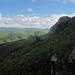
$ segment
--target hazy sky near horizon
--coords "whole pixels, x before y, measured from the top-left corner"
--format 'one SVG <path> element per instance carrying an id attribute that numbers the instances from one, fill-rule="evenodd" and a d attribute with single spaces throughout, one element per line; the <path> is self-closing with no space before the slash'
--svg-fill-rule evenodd
<path id="1" fill-rule="evenodd" d="M 0 0 L 0 27 L 17 27 L 21 28 L 19 27 L 24 28 L 22 27 L 27 28 L 49 28 L 53 25 L 58 21 L 59 17 L 64 16 L 71 16 L 69 17 L 75 16 L 75 0 Z"/>

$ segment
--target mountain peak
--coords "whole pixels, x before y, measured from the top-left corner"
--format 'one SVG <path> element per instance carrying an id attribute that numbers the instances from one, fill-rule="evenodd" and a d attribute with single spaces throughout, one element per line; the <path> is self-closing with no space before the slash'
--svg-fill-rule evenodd
<path id="1" fill-rule="evenodd" d="M 60 16 L 59 21 L 64 21 L 70 18 L 71 17 L 65 16 L 61 17 Z"/>
<path id="2" fill-rule="evenodd" d="M 67 21 L 67 20 L 71 18 L 67 16 L 63 16 L 62 18 L 61 16 L 56 24 L 60 24 L 59 23 Z"/>
<path id="3" fill-rule="evenodd" d="M 63 30 L 68 26 L 67 23 L 68 20 L 71 19 L 71 18 L 67 16 L 62 16 L 64 17 L 60 17 L 57 23 L 51 27 L 49 34 L 52 34 L 56 32 L 61 32 L 59 31 Z"/>

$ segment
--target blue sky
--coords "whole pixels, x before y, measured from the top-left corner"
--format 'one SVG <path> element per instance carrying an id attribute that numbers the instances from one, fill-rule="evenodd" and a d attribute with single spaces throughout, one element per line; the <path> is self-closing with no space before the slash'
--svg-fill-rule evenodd
<path id="1" fill-rule="evenodd" d="M 32 27 L 36 28 L 34 27 L 41 28 L 47 28 L 51 27 L 54 23 L 56 23 L 59 18 L 59 17 L 64 16 L 71 16 L 69 17 L 75 16 L 75 9 L 74 11 L 75 7 L 75 0 L 0 0 L 0 27 Z"/>
<path id="2" fill-rule="evenodd" d="M 58 0 L 60 1 L 56 0 L 0 0 L 0 11 L 4 16 L 8 15 L 13 16 L 19 14 L 30 15 L 28 14 L 34 13 L 39 16 L 40 16 L 44 17 L 46 13 L 47 14 L 49 15 L 54 14 L 60 14 L 64 13 L 67 14 L 71 14 L 75 12 L 74 8 L 75 10 L 75 4 L 73 2 L 66 0 Z M 28 12 L 27 9 L 30 8 L 34 11 L 32 12 Z M 66 1 L 68 2 L 65 2 Z"/>

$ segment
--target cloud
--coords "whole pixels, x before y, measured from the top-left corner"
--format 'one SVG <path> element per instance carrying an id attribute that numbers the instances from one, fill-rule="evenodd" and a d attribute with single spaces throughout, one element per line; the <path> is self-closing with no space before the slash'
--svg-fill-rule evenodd
<path id="1" fill-rule="evenodd" d="M 29 8 L 26 10 L 29 12 L 33 12 L 33 9 Z"/>
<path id="2" fill-rule="evenodd" d="M 35 2 L 35 0 L 32 0 L 32 2 Z"/>
<path id="3" fill-rule="evenodd" d="M 67 0 L 64 0 L 63 3 L 67 3 Z"/>
<path id="4" fill-rule="evenodd" d="M 22 14 L 20 16 L 19 14 L 14 17 L 6 17 L 2 16 L 1 12 L 0 14 L 0 27 L 9 27 L 22 28 L 49 28 L 55 24 L 61 16 L 67 16 L 71 17 L 75 16 L 75 12 L 74 14 L 68 14 L 70 15 L 66 14 L 53 14 L 49 17 L 44 17 L 44 18 L 37 16 L 33 15 L 35 16 L 26 16 Z"/>
<path id="5" fill-rule="evenodd" d="M 52 1 L 56 1 L 65 3 L 70 2 L 75 3 L 75 0 L 38 0 L 40 1 L 47 1 L 45 2 Z M 37 1 L 37 0 L 36 0 L 36 1 Z"/>
<path id="6" fill-rule="evenodd" d="M 69 0 L 72 1 L 74 4 L 75 2 L 75 0 Z"/>
<path id="7" fill-rule="evenodd" d="M 47 2 L 50 1 L 59 1 L 63 3 L 65 3 L 70 2 L 75 3 L 75 0 L 31 0 L 32 2 L 39 1 L 43 1 Z"/>
<path id="8" fill-rule="evenodd" d="M 62 1 L 63 3 L 70 2 L 75 3 L 75 0 L 56 0 L 58 1 Z"/>

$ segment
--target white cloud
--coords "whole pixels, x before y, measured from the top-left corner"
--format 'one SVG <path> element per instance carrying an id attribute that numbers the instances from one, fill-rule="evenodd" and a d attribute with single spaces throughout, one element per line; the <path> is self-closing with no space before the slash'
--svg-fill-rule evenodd
<path id="1" fill-rule="evenodd" d="M 31 0 L 32 2 L 39 1 L 47 1 L 45 2 L 52 1 L 59 1 L 64 3 L 71 2 L 75 3 L 75 0 Z"/>
<path id="2" fill-rule="evenodd" d="M 33 9 L 29 8 L 26 10 L 29 12 L 33 12 Z"/>
<path id="3" fill-rule="evenodd" d="M 64 0 L 63 3 L 66 3 L 67 1 L 68 0 Z"/>
<path id="4" fill-rule="evenodd" d="M 72 2 L 75 3 L 75 0 L 56 0 L 58 1 L 62 1 L 64 3 L 68 2 Z"/>
<path id="5" fill-rule="evenodd" d="M 64 3 L 71 1 L 69 2 L 74 2 L 75 4 L 75 0 L 31 0 L 32 2 L 39 1 L 60 1 Z"/>
<path id="6" fill-rule="evenodd" d="M 49 17 L 46 17 L 42 18 L 38 16 L 26 16 L 22 14 L 23 15 L 19 15 L 19 13 L 17 16 L 13 17 L 3 17 L 0 13 L 0 27 L 10 27 L 23 28 L 23 27 L 26 28 L 49 28 L 56 23 L 61 16 L 67 16 L 71 17 L 75 16 L 75 12 L 74 14 L 68 14 L 70 15 L 65 14 L 61 14 L 57 15 L 58 14 L 53 14 Z"/>
<path id="7" fill-rule="evenodd" d="M 70 0 L 74 3 L 75 3 L 75 0 Z"/>
<path id="8" fill-rule="evenodd" d="M 32 2 L 35 2 L 35 0 L 32 0 Z"/>

